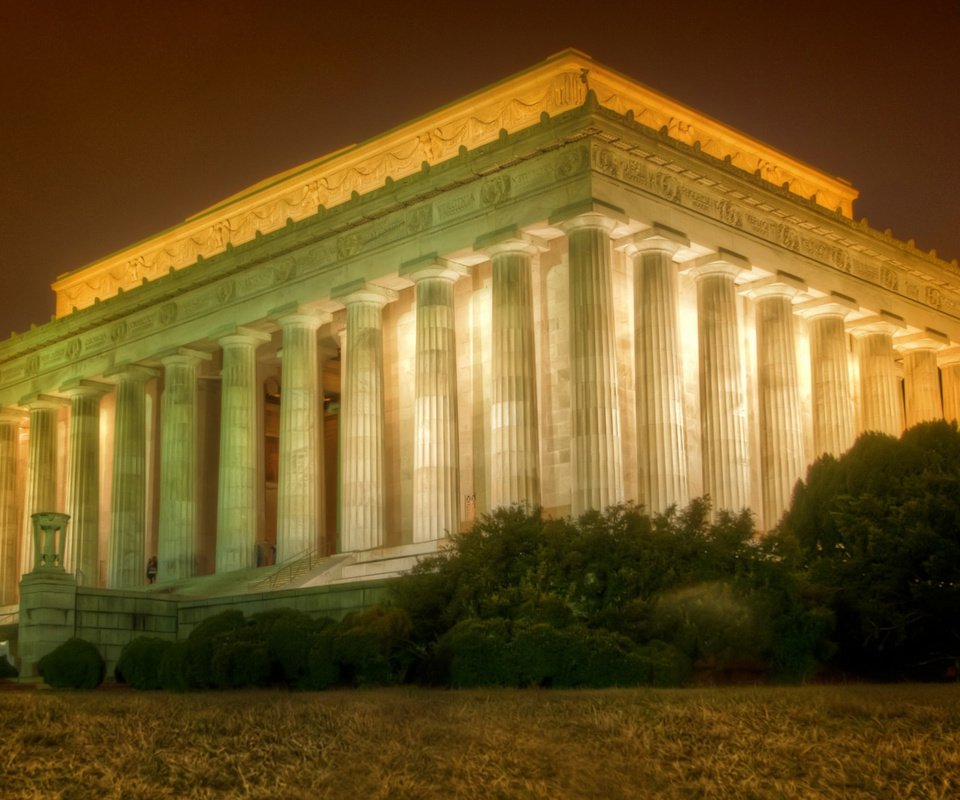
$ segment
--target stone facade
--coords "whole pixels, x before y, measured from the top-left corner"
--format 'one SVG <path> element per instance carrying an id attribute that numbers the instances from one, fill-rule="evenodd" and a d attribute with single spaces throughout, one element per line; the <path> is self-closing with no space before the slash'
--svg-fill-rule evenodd
<path id="1" fill-rule="evenodd" d="M 852 218 L 856 189 L 604 68 L 578 52 L 566 52 L 432 115 L 263 183 L 157 236 L 56 280 L 57 319 L 0 344 L 0 596 L 14 605 L 21 575 L 31 571 L 30 514 L 64 510 L 74 518 L 63 562 L 80 587 L 126 591 L 144 588 L 147 558 L 158 555 L 159 585 L 299 558 L 417 546 L 422 554 L 499 504 L 529 503 L 558 516 L 633 500 L 657 512 L 707 493 L 718 508 L 753 508 L 761 530 L 775 526 L 804 467 L 822 453 L 840 453 L 865 429 L 898 434 L 905 424 L 959 412 L 960 280 L 957 268 Z"/>

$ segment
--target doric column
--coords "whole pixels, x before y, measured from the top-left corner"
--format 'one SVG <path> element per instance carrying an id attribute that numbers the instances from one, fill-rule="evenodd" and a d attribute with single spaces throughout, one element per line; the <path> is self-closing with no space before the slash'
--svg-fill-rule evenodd
<path id="1" fill-rule="evenodd" d="M 197 574 L 197 548 L 200 481 L 198 471 L 198 375 L 201 362 L 211 360 L 211 353 L 181 349 L 176 353 L 160 359 L 164 369 L 164 385 L 161 403 L 160 436 L 160 481 L 158 547 L 158 581 L 170 581 L 192 577 Z"/>
<path id="2" fill-rule="evenodd" d="M 938 362 L 941 370 L 943 415 L 947 421 L 960 421 L 960 347 L 954 346 L 939 352 Z"/>
<path id="3" fill-rule="evenodd" d="M 236 333 L 225 336 L 218 341 L 222 349 L 220 447 L 216 554 L 216 573 L 227 572 L 254 567 L 256 562 L 258 491 L 258 470 L 256 348 L 271 337 L 266 333 L 242 327 Z"/>
<path id="4" fill-rule="evenodd" d="M 21 536 L 17 487 L 17 463 L 19 431 L 25 417 L 24 413 L 16 409 L 2 408 L 0 412 L 0 606 L 14 604 L 17 598 L 17 588 L 21 574 L 19 561 Z"/>
<path id="5" fill-rule="evenodd" d="M 32 571 L 36 563 L 36 557 L 32 517 L 34 513 L 57 510 L 57 424 L 58 410 L 67 402 L 57 397 L 36 394 L 21 400 L 20 404 L 28 409 L 30 417 L 27 472 L 20 549 L 20 574 Z"/>
<path id="6" fill-rule="evenodd" d="M 347 348 L 342 385 L 342 450 L 341 463 L 342 487 L 341 550 L 345 552 L 370 549 L 384 545 L 384 440 L 383 349 L 382 310 L 384 305 L 396 298 L 395 292 L 358 281 L 335 290 L 334 294 L 346 307 L 346 334 Z"/>
<path id="7" fill-rule="evenodd" d="M 572 514 L 578 515 L 590 509 L 603 509 L 624 500 L 620 438 L 621 434 L 612 292 L 610 235 L 616 225 L 613 210 L 588 210 L 583 214 L 578 207 L 571 217 L 560 211 L 562 227 L 568 235 L 570 327 L 572 432 L 572 477 L 571 498 Z"/>
<path id="8" fill-rule="evenodd" d="M 813 299 L 794 307 L 808 322 L 812 394 L 814 457 L 827 453 L 838 457 L 854 443 L 856 427 L 850 380 L 848 357 L 847 334 L 844 323 L 846 316 L 858 308 L 855 303 L 837 296 Z"/>
<path id="9" fill-rule="evenodd" d="M 403 264 L 399 273 L 414 282 L 416 297 L 416 348 L 414 422 L 413 509 L 413 542 L 435 540 L 458 532 L 460 523 L 458 429 L 454 282 L 468 272 L 461 265 L 432 256 Z"/>
<path id="10" fill-rule="evenodd" d="M 898 380 L 895 369 L 895 353 L 892 342 L 892 335 L 905 327 L 901 320 L 884 315 L 878 315 L 857 320 L 847 326 L 858 339 L 861 394 L 861 431 L 878 431 L 898 438 L 902 429 L 902 406 Z"/>
<path id="11" fill-rule="evenodd" d="M 804 463 L 802 448 L 802 424 L 800 409 L 792 299 L 807 288 L 802 282 L 785 275 L 777 275 L 749 284 L 743 293 L 754 300 L 756 313 L 756 347 L 763 513 L 762 520 L 765 531 L 774 528 L 790 504 L 793 487 L 802 474 Z"/>
<path id="12" fill-rule="evenodd" d="M 65 561 L 74 569 L 78 585 L 96 587 L 99 582 L 99 568 L 100 562 L 99 545 L 100 399 L 112 386 L 85 380 L 61 388 L 71 403 L 69 438 L 69 453 L 67 477 L 67 504 L 66 513 L 70 516 Z"/>
<path id="13" fill-rule="evenodd" d="M 475 245 L 492 259 L 491 380 L 492 393 L 490 429 L 490 508 L 522 504 L 534 507 L 540 504 L 540 471 L 539 426 L 532 287 L 531 282 L 532 256 L 545 248 L 540 241 L 511 228 L 482 237 Z"/>
<path id="14" fill-rule="evenodd" d="M 701 438 L 704 492 L 709 494 L 715 511 L 723 509 L 738 511 L 749 504 L 748 450 L 746 436 L 746 402 L 741 380 L 741 344 L 736 305 L 737 299 L 735 280 L 740 273 L 751 268 L 741 256 L 722 250 L 717 254 L 698 259 L 691 271 L 696 280 L 698 313 Z"/>
<path id="15" fill-rule="evenodd" d="M 661 513 L 672 505 L 684 506 L 688 499 L 685 430 L 683 408 L 683 384 L 678 331 L 676 271 L 673 259 L 678 249 L 689 245 L 689 241 L 677 233 L 661 226 L 656 226 L 632 238 L 623 250 L 634 259 L 634 300 L 636 407 L 641 501 L 650 512 Z"/>
<path id="16" fill-rule="evenodd" d="M 329 316 L 312 313 L 290 313 L 279 318 L 282 334 L 278 498 L 277 523 L 277 561 L 284 561 L 308 550 L 316 550 L 321 546 L 324 526 L 323 495 L 322 490 L 324 469 L 322 439 L 322 392 L 316 333 L 320 326 L 329 320 Z"/>
<path id="17" fill-rule="evenodd" d="M 943 419 L 943 411 L 937 353 L 948 346 L 949 340 L 944 334 L 928 329 L 918 333 L 899 336 L 894 340 L 894 346 L 903 355 L 904 371 L 904 391 L 905 427 L 909 428 L 921 422 Z"/>
<path id="18" fill-rule="evenodd" d="M 108 565 L 107 588 L 123 588 L 139 586 L 145 582 L 146 480 L 146 382 L 155 375 L 153 370 L 139 366 L 130 366 L 115 374 L 116 390 L 110 533 L 108 549 Z"/>

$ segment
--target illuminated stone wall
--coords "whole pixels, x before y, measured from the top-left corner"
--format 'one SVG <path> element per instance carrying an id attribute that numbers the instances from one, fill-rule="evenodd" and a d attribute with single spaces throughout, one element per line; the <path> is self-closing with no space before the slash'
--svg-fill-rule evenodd
<path id="1" fill-rule="evenodd" d="M 718 505 L 753 508 L 759 530 L 775 525 L 794 481 L 820 452 L 839 452 L 868 427 L 898 432 L 906 422 L 958 413 L 960 291 L 957 268 L 851 219 L 855 189 L 643 88 L 576 53 L 567 53 L 380 138 L 265 182 L 170 231 L 56 281 L 59 318 L 0 344 L 0 560 L 3 597 L 13 603 L 18 575 L 31 569 L 27 522 L 32 511 L 65 510 L 80 452 L 97 455 L 97 503 L 83 505 L 84 529 L 99 532 L 80 585 L 134 589 L 146 580 L 146 558 L 161 551 L 160 582 L 268 564 L 295 551 L 425 552 L 499 502 L 528 502 L 559 516 L 618 501 L 641 502 L 655 512 L 709 491 Z M 72 404 L 79 391 L 99 397 L 99 425 L 76 426 Z M 130 375 L 139 376 L 144 412 L 131 423 Z M 418 297 L 429 299 L 429 315 L 418 320 Z M 181 480 L 177 469 L 195 470 L 196 480 Z M 166 394 L 176 381 L 179 406 Z"/>

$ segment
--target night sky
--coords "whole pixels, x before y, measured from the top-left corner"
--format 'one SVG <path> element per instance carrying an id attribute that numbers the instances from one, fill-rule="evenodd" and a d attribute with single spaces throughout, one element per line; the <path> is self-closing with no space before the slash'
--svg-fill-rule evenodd
<path id="1" fill-rule="evenodd" d="M 960 257 L 960 2 L 954 0 L 796 2 L 579 2 L 351 2 L 340 4 L 294 0 L 210 2 L 0 0 L 0 338 L 50 318 L 55 303 L 49 285 L 56 277 L 151 235 L 263 178 L 401 124 L 570 47 L 812 165 L 851 181 L 861 192 L 854 214 L 949 259 Z"/>

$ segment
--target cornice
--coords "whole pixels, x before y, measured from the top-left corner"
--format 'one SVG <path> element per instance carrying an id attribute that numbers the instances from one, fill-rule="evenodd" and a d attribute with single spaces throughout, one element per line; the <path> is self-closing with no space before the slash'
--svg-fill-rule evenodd
<path id="1" fill-rule="evenodd" d="M 56 317 L 62 317 L 167 273 L 190 267 L 238 245 L 314 215 L 447 160 L 537 124 L 544 119 L 593 103 L 635 120 L 677 141 L 699 146 L 703 152 L 759 175 L 763 179 L 851 217 L 856 191 L 851 186 L 614 71 L 575 51 L 565 51 L 538 65 L 361 144 L 351 146 L 261 182 L 163 232 L 58 279 L 52 286 L 56 294 Z"/>

